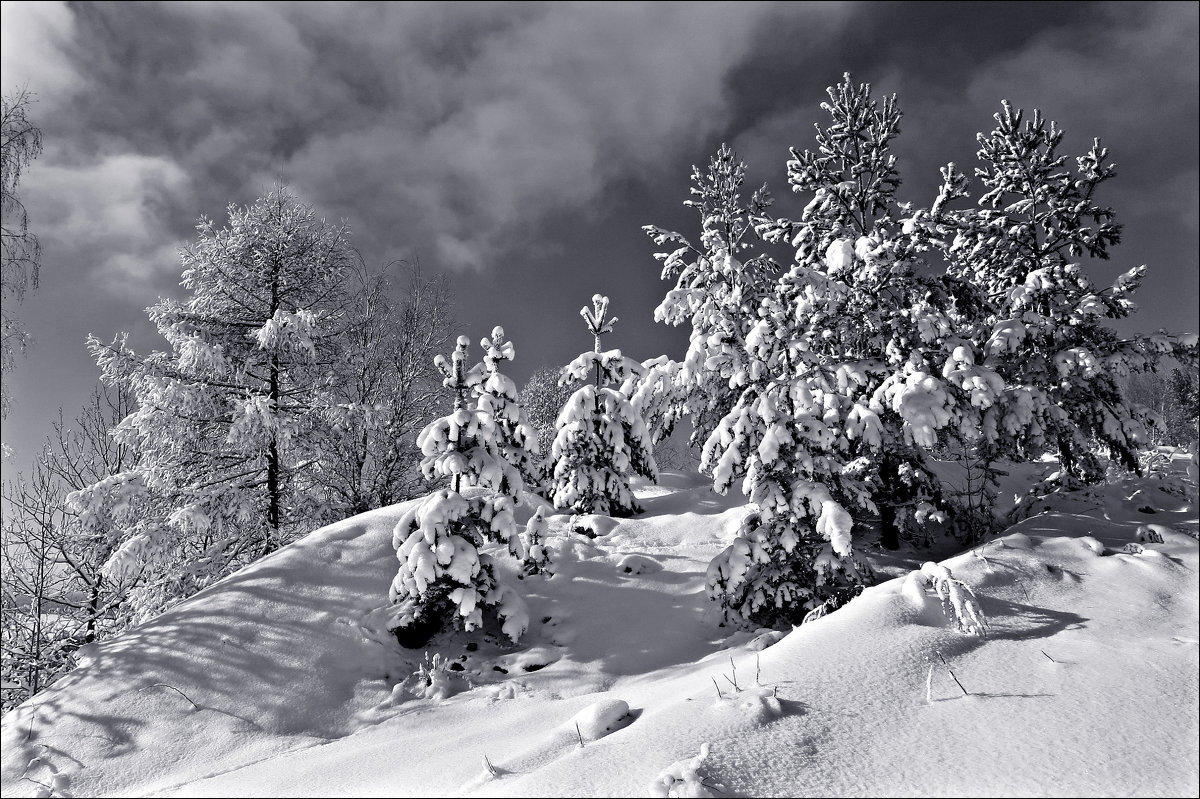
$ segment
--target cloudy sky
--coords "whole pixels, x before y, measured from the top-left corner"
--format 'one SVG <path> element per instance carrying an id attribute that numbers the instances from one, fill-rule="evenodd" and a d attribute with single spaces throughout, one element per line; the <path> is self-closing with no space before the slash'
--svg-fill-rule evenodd
<path id="1" fill-rule="evenodd" d="M 1069 153 L 1083 152 L 1099 136 L 1117 163 L 1119 176 L 1101 189 L 1126 229 L 1112 261 L 1089 266 L 1098 282 L 1143 262 L 1151 267 L 1128 331 L 1197 330 L 1198 7 L 1196 3 L 368 3 L 4 3 L 2 18 L 3 91 L 26 87 L 37 94 L 30 115 L 43 132 L 45 151 L 26 173 L 19 189 L 44 250 L 41 286 L 19 309 L 36 344 L 12 376 L 15 404 L 2 436 L 18 455 L 4 470 L 24 468 L 60 405 L 71 418 L 97 379 L 83 339 L 128 330 L 139 353 L 163 346 L 143 313 L 158 297 L 178 293 L 178 245 L 192 237 L 198 216 L 223 219 L 227 204 L 247 205 L 281 181 L 329 218 L 349 221 L 356 245 L 371 265 L 418 257 L 423 268 L 452 275 L 461 329 L 475 339 L 501 323 L 518 347 L 512 374 L 519 382 L 540 365 L 560 366 L 592 344 L 577 311 L 596 292 L 608 294 L 621 321 L 605 343 L 638 358 L 682 354 L 685 334 L 653 323 L 652 311 L 667 289 L 640 225 L 655 224 L 695 236 L 698 220 L 684 207 L 690 171 L 726 140 L 749 165 L 752 182 L 771 185 L 780 215 L 797 216 L 805 201 L 788 193 L 784 172 L 789 147 L 810 148 L 825 89 L 848 71 L 880 93 L 896 93 L 905 116 L 897 144 L 905 198 L 928 205 L 944 162 L 973 163 L 976 131 L 990 130 L 1003 98 L 1059 121 Z"/>

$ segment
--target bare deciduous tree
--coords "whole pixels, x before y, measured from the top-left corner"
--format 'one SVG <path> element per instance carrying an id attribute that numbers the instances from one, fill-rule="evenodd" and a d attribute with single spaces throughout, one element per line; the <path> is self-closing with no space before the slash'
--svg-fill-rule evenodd
<path id="1" fill-rule="evenodd" d="M 2 557 L 4 572 L 0 620 L 3 649 L 4 706 L 5 710 L 46 687 L 73 666 L 75 649 L 124 628 L 126 622 L 120 606 L 140 581 L 140 574 L 113 576 L 104 568 L 119 542 L 118 529 L 86 529 L 66 503 L 66 494 L 133 467 L 137 453 L 112 439 L 107 432 L 132 410 L 132 396 L 115 388 L 98 387 L 79 415 L 69 423 L 60 415 L 36 460 L 30 478 L 20 476 L 5 483 Z"/>
<path id="2" fill-rule="evenodd" d="M 335 366 L 336 377 L 332 380 L 328 423 L 320 433 L 320 468 L 312 476 L 317 492 L 325 497 L 323 514 L 329 522 L 426 493 L 417 466 L 422 456 L 416 445 L 417 432 L 446 404 L 441 396 L 441 376 L 434 366 L 434 357 L 450 341 L 451 299 L 449 284 L 445 277 L 427 278 L 417 264 L 406 268 L 407 276 L 399 300 L 392 296 L 397 285 L 387 274 L 372 275 L 359 268 L 346 325 L 345 358 Z"/>
<path id="3" fill-rule="evenodd" d="M 11 309 L 22 299 L 28 289 L 36 289 L 41 255 L 39 240 L 29 230 L 27 211 L 16 191 L 24 170 L 42 152 L 42 132 L 28 119 L 27 110 L 33 99 L 33 93 L 23 89 L 2 98 L 2 138 L 0 142 L 0 253 L 2 257 L 0 268 L 0 285 L 3 301 L 0 305 L 0 372 L 6 381 L 9 372 L 15 364 L 15 356 L 25 349 L 29 336 Z M 0 415 L 6 415 L 10 404 L 9 390 L 5 381 L 0 394 Z"/>

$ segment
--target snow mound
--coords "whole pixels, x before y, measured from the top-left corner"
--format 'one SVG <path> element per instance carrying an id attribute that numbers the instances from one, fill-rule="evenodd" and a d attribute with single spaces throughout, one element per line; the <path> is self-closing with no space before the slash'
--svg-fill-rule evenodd
<path id="1" fill-rule="evenodd" d="M 618 525 L 618 520 L 606 515 L 594 514 L 578 514 L 571 517 L 568 528 L 571 532 L 586 536 L 591 539 L 606 535 Z"/>
<path id="2" fill-rule="evenodd" d="M 628 703 L 620 699 L 611 698 L 596 702 L 578 713 L 567 723 L 569 728 L 572 724 L 580 735 L 584 744 L 601 738 L 627 726 L 633 721 Z"/>
<path id="3" fill-rule="evenodd" d="M 664 769 L 648 787 L 647 794 L 653 797 L 715 797 L 712 788 L 721 789 L 707 784 L 700 771 L 709 753 L 709 745 L 703 742 L 699 754 L 694 757 L 678 761 Z"/>
<path id="4" fill-rule="evenodd" d="M 621 558 L 617 565 L 618 571 L 628 574 L 633 574 L 637 575 L 658 572 L 663 569 L 663 565 L 658 560 L 639 554 L 630 554 Z"/>

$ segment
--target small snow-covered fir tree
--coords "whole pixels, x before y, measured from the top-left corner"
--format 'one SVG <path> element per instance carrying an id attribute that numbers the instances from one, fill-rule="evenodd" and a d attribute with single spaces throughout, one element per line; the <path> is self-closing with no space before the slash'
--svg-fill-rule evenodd
<path id="1" fill-rule="evenodd" d="M 1005 100 L 993 132 L 978 135 L 980 167 L 974 173 L 985 189 L 975 208 L 930 212 L 928 220 L 948 231 L 941 244 L 952 276 L 975 290 L 961 298 L 956 319 L 965 340 L 945 370 L 965 389 L 987 380 L 988 402 L 975 403 L 980 411 L 969 426 L 978 431 L 972 446 L 987 456 L 1025 460 L 1052 452 L 1061 462 L 1057 483 L 1068 487 L 1094 482 L 1105 474 L 1094 444 L 1125 468 L 1137 470 L 1137 450 L 1145 441 L 1146 412 L 1125 397 L 1122 384 L 1131 371 L 1155 369 L 1164 354 L 1195 363 L 1195 341 L 1166 334 L 1125 337 L 1108 324 L 1137 310 L 1132 298 L 1146 267 L 1129 270 L 1107 288 L 1097 290 L 1078 259 L 1087 256 L 1108 260 L 1110 247 L 1121 240 L 1113 209 L 1097 204 L 1097 188 L 1116 174 L 1099 140 L 1071 166 L 1059 151 L 1064 132 L 1035 110 L 1030 120 Z M 940 201 L 965 195 L 965 179 L 952 180 L 950 165 Z"/>
<path id="2" fill-rule="evenodd" d="M 608 297 L 593 295 L 591 310 L 586 306 L 580 310 L 595 343 L 593 351 L 582 354 L 564 369 L 563 382 L 586 380 L 594 375 L 593 383 L 580 388 L 569 399 L 556 420 L 557 434 L 550 454 L 554 465 L 552 492 L 554 507 L 582 513 L 598 513 L 616 516 L 627 516 L 640 511 L 629 484 L 630 477 L 637 474 L 655 481 L 657 473 L 650 436 L 643 419 L 624 394 L 606 384 L 626 381 L 641 366 L 624 358 L 619 350 L 603 351 L 600 336 L 610 331 L 617 318 L 608 318 Z"/>
<path id="3" fill-rule="evenodd" d="M 427 478 L 449 477 L 450 488 L 435 492 L 400 518 L 392 535 L 400 566 L 388 593 L 393 605 L 391 627 L 402 644 L 409 647 L 421 646 L 448 622 L 469 632 L 482 626 L 484 609 L 496 614 L 506 635 L 515 642 L 528 626 L 528 613 L 522 597 L 498 576 L 491 556 L 480 551 L 488 542 L 504 545 L 515 558 L 524 559 L 523 543 L 515 528 L 513 511 L 523 492 L 522 474 L 501 452 L 503 436 L 485 401 L 471 408 L 471 395 L 483 379 L 483 369 L 467 367 L 469 340 L 461 335 L 450 361 L 438 355 L 437 364 L 455 397 L 453 412 L 428 424 L 417 439 L 423 455 L 422 469 Z"/>
<path id="4" fill-rule="evenodd" d="M 701 467 L 713 475 L 715 489 L 722 494 L 739 478 L 749 504 L 733 543 L 711 562 L 706 583 L 711 597 L 720 602 L 725 619 L 738 624 L 772 626 L 782 623 L 799 623 L 809 611 L 821 604 L 838 607 L 858 592 L 871 575 L 868 567 L 853 560 L 852 519 L 845 508 L 847 494 L 859 504 L 869 501 L 864 487 L 841 479 L 841 462 L 833 445 L 837 434 L 822 420 L 826 395 L 809 391 L 802 381 L 772 381 L 760 391 L 746 391 L 706 444 Z"/>
<path id="5" fill-rule="evenodd" d="M 544 491 L 537 432 L 529 422 L 514 382 L 499 370 L 499 365 L 506 360 L 512 360 L 515 352 L 512 342 L 507 340 L 502 327 L 496 326 L 490 337 L 481 340 L 480 345 L 484 352 L 481 380 L 477 388 L 479 410 L 489 415 L 496 427 L 497 439 L 500 454 L 517 469 L 523 480 L 524 489 L 540 494 Z"/>
<path id="6" fill-rule="evenodd" d="M 545 517 L 544 507 L 539 507 L 526 525 L 524 536 L 524 542 L 525 556 L 522 567 L 526 573 L 531 575 L 544 573 L 549 575 L 551 571 L 550 558 L 546 540 L 548 532 L 548 523 Z"/>
<path id="7" fill-rule="evenodd" d="M 756 321 L 755 311 L 762 296 L 772 285 L 777 266 L 767 255 L 750 255 L 755 225 L 764 222 L 763 215 L 772 201 L 764 184 L 744 202 L 740 194 L 746 167 L 729 147 L 723 143 L 705 171 L 693 166 L 691 195 L 695 198 L 683 203 L 698 210 L 701 223 L 700 245 L 694 245 L 683 236 L 651 225 L 643 228 L 659 247 L 672 242 L 678 245 L 673 251 L 656 253 L 655 258 L 663 262 L 662 279 L 676 282 L 655 311 L 655 321 L 676 325 L 689 321 L 691 328 L 687 356 L 672 375 L 681 391 L 683 412 L 691 416 L 693 427 L 690 443 L 699 448 L 733 406 L 748 381 L 758 376 L 750 374 L 754 362 L 746 357 L 746 337 Z"/>

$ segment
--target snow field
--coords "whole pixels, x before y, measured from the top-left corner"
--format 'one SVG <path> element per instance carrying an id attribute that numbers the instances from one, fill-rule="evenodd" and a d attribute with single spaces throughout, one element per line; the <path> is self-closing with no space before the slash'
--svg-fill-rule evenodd
<path id="1" fill-rule="evenodd" d="M 1196 501 L 1134 479 L 1070 497 L 985 545 L 921 568 L 924 554 L 838 611 L 787 633 L 722 629 L 703 588 L 705 570 L 740 518 L 735 502 L 680 479 L 671 493 L 643 497 L 646 514 L 614 524 L 597 538 L 568 534 L 569 514 L 547 517 L 554 577 L 529 576 L 517 582 L 529 606 L 531 629 L 515 648 L 495 629 L 479 635 L 441 634 L 426 651 L 401 650 L 383 629 L 386 593 L 396 562 L 390 534 L 405 505 L 374 512 L 322 529 L 131 632 L 97 647 L 77 671 L 3 720 L 5 796 L 37 795 L 42 782 L 70 795 L 308 796 L 879 795 L 1186 795 L 1197 790 L 1197 587 Z M 945 569 L 973 591 L 986 622 L 986 635 L 967 635 L 947 616 L 930 580 Z M 426 657 L 440 656 L 451 691 L 423 696 L 409 690 Z"/>

